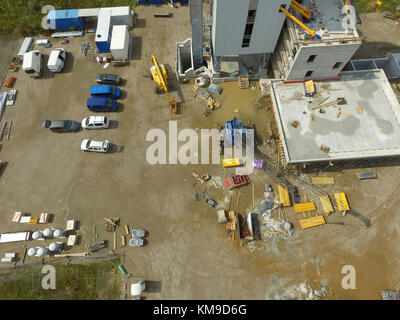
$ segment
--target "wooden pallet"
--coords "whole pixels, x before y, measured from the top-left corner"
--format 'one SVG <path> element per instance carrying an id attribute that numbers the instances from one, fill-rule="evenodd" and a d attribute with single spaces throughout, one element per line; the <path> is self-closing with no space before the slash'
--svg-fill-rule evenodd
<path id="1" fill-rule="evenodd" d="M 342 193 L 335 193 L 334 196 L 336 202 L 337 208 L 338 206 L 338 211 L 349 211 L 350 209 L 345 193 L 341 192 Z"/>
<path id="2" fill-rule="evenodd" d="M 315 211 L 316 209 L 315 203 L 313 202 L 306 202 L 308 203 L 304 203 L 294 204 L 294 209 L 295 213 L 299 213 L 306 212 Z"/>
<path id="3" fill-rule="evenodd" d="M 291 206 L 290 198 L 288 190 L 279 185 L 278 188 L 279 192 L 280 202 L 284 207 L 288 207 Z"/>
<path id="4" fill-rule="evenodd" d="M 333 208 L 332 204 L 328 195 L 324 195 L 326 196 L 320 196 L 320 200 L 325 214 L 329 215 L 330 213 L 334 212 L 334 208 Z"/>
<path id="5" fill-rule="evenodd" d="M 320 215 L 309 218 L 303 219 L 299 221 L 301 228 L 304 229 L 316 226 L 322 225 L 326 223 L 325 219 L 323 215 Z"/>
<path id="6" fill-rule="evenodd" d="M 312 177 L 312 184 L 317 185 L 317 184 L 328 185 L 334 185 L 335 183 L 334 177 Z"/>
<path id="7" fill-rule="evenodd" d="M 249 88 L 249 77 L 247 76 L 245 77 L 239 77 L 239 86 L 242 90 L 243 89 Z"/>

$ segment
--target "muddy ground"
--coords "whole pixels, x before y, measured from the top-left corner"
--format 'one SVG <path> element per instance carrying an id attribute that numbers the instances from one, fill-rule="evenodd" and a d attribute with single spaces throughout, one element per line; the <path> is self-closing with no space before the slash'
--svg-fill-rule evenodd
<path id="1" fill-rule="evenodd" d="M 146 151 L 151 143 L 145 140 L 149 129 L 159 128 L 168 133 L 169 120 L 178 120 L 178 128 L 213 128 L 236 115 L 246 124 L 249 120 L 255 123 L 258 133 L 265 138 L 267 134 L 266 122 L 273 119 L 272 111 L 255 106 L 260 89 L 239 89 L 236 82 L 223 85 L 222 106 L 206 118 L 200 114 L 206 109 L 206 105 L 195 97 L 189 84 L 176 85 L 171 95 L 184 103 L 180 115 L 170 114 L 165 96 L 153 94 L 154 84 L 148 76 L 152 53 L 169 68 L 170 80 L 174 79 L 175 43 L 190 38 L 189 8 L 165 8 L 139 7 L 137 26 L 131 31 L 134 38 L 133 59 L 127 67 L 105 69 L 94 61 L 94 34 L 88 34 L 83 38 L 71 39 L 69 44 L 61 45 L 69 52 L 64 72 L 52 75 L 47 71 L 40 79 L 30 79 L 19 70 L 14 88 L 18 90 L 15 106 L 6 108 L 2 121 L 13 122 L 10 139 L 3 138 L 1 145 L 1 159 L 9 163 L 0 176 L 0 232 L 43 229 L 43 226 L 17 224 L 10 221 L 14 211 L 30 212 L 36 217 L 42 212 L 54 213 L 54 221 L 49 226 L 64 228 L 68 219 L 80 220 L 81 242 L 71 252 L 82 252 L 93 239 L 107 239 L 113 248 L 113 235 L 105 231 L 103 217 L 121 217 L 121 223 L 148 230 L 146 245 L 141 248 L 120 248 L 119 236 L 125 234 L 122 227 L 117 230 L 118 248 L 127 271 L 133 275 L 132 281 L 143 279 L 160 283 L 157 289 L 144 295 L 149 299 L 259 299 L 306 298 L 297 289 L 304 281 L 316 289 L 323 285 L 329 289 L 326 297 L 333 299 L 379 299 L 379 289 L 389 289 L 400 280 L 397 266 L 400 259 L 399 248 L 395 244 L 399 236 L 399 216 L 396 211 L 400 201 L 397 195 L 400 174 L 399 166 L 348 170 L 331 174 L 336 180 L 336 185 L 325 189 L 331 194 L 335 191 L 346 192 L 351 206 L 359 215 L 342 216 L 338 213 L 331 214 L 326 225 L 302 231 L 292 208 L 284 209 L 284 216 L 295 225 L 295 235 L 279 242 L 276 247 L 257 242 L 257 248 L 235 244 L 227 241 L 225 225 L 217 224 L 216 210 L 193 200 L 192 194 L 206 190 L 225 210 L 229 207 L 225 191 L 215 189 L 212 184 L 202 185 L 193 179 L 192 172 L 207 173 L 219 181 L 234 170 L 222 169 L 220 165 L 150 165 L 146 160 Z M 84 106 L 97 73 L 105 72 L 116 73 L 126 80 L 121 89 L 125 92 L 118 111 L 107 115 L 113 122 L 112 128 L 106 130 L 56 134 L 40 127 L 43 119 L 69 119 L 79 121 L 91 114 Z M 84 153 L 79 149 L 83 138 L 109 139 L 113 146 L 109 154 Z M 265 183 L 271 183 L 276 192 L 278 186 L 260 169 L 250 175 L 256 201 L 263 197 Z M 243 194 L 237 206 L 237 192 L 232 195 L 230 208 L 242 212 L 252 209 L 252 185 L 241 188 Z M 357 289 L 343 291 L 341 268 L 349 263 L 357 270 Z M 23 243 L 1 244 L 1 254 L 14 251 L 22 255 L 24 250 Z M 378 180 L 357 181 L 355 171 L 374 171 L 378 173 Z M 153 18 L 155 10 L 166 12 L 173 10 L 174 18 Z M 80 44 L 89 40 L 91 47 L 86 57 L 81 53 Z M 40 48 L 46 63 L 51 49 Z M 38 242 L 27 242 L 26 247 L 43 244 Z M 59 40 L 52 40 L 53 47 L 60 47 Z M 306 193 L 299 185 L 303 200 Z M 39 258 L 27 257 L 26 263 Z M 318 200 L 310 194 L 307 200 Z M 95 225 L 97 236 L 92 232 Z"/>

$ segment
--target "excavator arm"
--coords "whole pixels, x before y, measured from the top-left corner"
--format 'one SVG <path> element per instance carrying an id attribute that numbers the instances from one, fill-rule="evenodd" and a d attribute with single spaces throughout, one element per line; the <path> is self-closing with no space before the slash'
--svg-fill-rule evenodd
<path id="1" fill-rule="evenodd" d="M 158 87 L 166 93 L 167 101 L 168 99 L 169 106 L 172 112 L 175 113 L 177 112 L 177 104 L 176 100 L 170 98 L 168 92 L 166 77 L 164 77 L 164 75 L 160 67 L 154 54 L 151 54 L 151 55 L 156 72 L 156 76 L 153 80 L 158 83 Z"/>

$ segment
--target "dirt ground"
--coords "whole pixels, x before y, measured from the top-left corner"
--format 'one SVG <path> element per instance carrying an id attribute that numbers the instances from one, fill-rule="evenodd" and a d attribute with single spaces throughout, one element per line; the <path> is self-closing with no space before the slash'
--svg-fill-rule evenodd
<path id="1" fill-rule="evenodd" d="M 363 39 L 363 43 L 359 49 L 354 55 L 353 59 L 360 59 L 384 57 L 387 52 L 400 52 L 400 37 L 396 36 L 400 31 L 400 25 L 397 25 L 394 20 L 383 18 L 383 13 L 369 13 L 367 14 L 360 14 L 360 16 L 362 23 L 357 26 L 357 30 Z"/>
<path id="2" fill-rule="evenodd" d="M 170 114 L 165 96 L 153 94 L 154 83 L 148 76 L 151 65 L 150 53 L 154 53 L 160 62 L 166 64 L 173 80 L 172 68 L 175 64 L 175 43 L 191 37 L 188 7 L 174 8 L 174 18 L 153 18 L 153 12 L 173 10 L 169 8 L 138 7 L 138 25 L 131 31 L 134 38 L 133 59 L 128 67 L 104 69 L 94 61 L 94 51 L 85 56 L 80 51 L 80 43 L 88 40 L 94 50 L 93 34 L 70 40 L 70 44 L 62 45 L 68 52 L 65 72 L 53 75 L 46 71 L 41 79 L 30 79 L 19 70 L 14 88 L 18 90 L 15 106 L 6 108 L 2 121 L 13 121 L 10 140 L 3 138 L 0 158 L 8 163 L 0 178 L 0 232 L 45 229 L 41 226 L 17 224 L 10 221 L 14 211 L 29 212 L 36 216 L 45 211 L 55 215 L 51 226 L 64 228 L 68 219 L 80 220 L 79 233 L 83 241 L 70 252 L 81 252 L 96 238 L 92 232 L 95 225 L 99 239 L 109 240 L 113 247 L 113 235 L 105 231 L 103 217 L 121 217 L 121 224 L 148 230 L 146 245 L 141 248 L 120 248 L 119 236 L 124 234 L 123 227 L 117 231 L 118 247 L 124 266 L 133 276 L 132 281 L 143 279 L 161 283 L 159 289 L 145 294 L 146 299 L 258 299 L 303 298 L 297 288 L 304 281 L 317 289 L 322 283 L 331 289 L 325 297 L 333 299 L 380 299 L 378 289 L 389 289 L 400 280 L 399 268 L 400 250 L 394 243 L 399 236 L 400 217 L 396 214 L 400 199 L 396 196 L 400 181 L 399 166 L 352 170 L 330 174 L 336 178 L 335 186 L 326 189 L 331 194 L 335 191 L 346 192 L 351 206 L 360 216 L 331 214 L 326 225 L 302 231 L 292 208 L 284 209 L 284 216 L 295 225 L 295 235 L 279 243 L 278 250 L 258 242 L 256 250 L 230 243 L 226 236 L 225 226 L 217 223 L 216 210 L 193 200 L 192 195 L 207 188 L 211 197 L 227 209 L 226 192 L 202 185 L 193 179 L 192 172 L 207 173 L 219 180 L 234 171 L 223 169 L 218 165 L 150 165 L 146 160 L 146 151 L 151 143 L 145 141 L 149 129 L 158 128 L 168 132 L 169 120 L 178 120 L 178 128 L 213 128 L 236 115 L 245 123 L 253 120 L 260 135 L 266 135 L 266 122 L 273 119 L 272 112 L 255 106 L 260 89 L 239 89 L 237 83 L 223 84 L 222 106 L 207 118 L 200 114 L 206 109 L 204 103 L 194 98 L 189 83 L 177 87 L 170 95 L 184 101 L 181 115 Z M 126 81 L 120 88 L 125 92 L 119 111 L 107 115 L 114 123 L 109 130 L 56 134 L 40 127 L 43 119 L 69 119 L 79 121 L 90 114 L 84 105 L 96 75 L 102 72 L 118 73 Z M 109 139 L 113 146 L 109 154 L 84 153 L 79 149 L 83 138 Z M 262 171 L 255 171 L 250 176 L 257 200 L 262 199 L 265 183 L 271 183 L 277 194 L 277 185 Z M 233 194 L 231 208 L 239 212 L 249 211 L 252 206 L 252 185 L 241 188 L 243 194 L 237 207 L 237 193 Z M 342 266 L 352 264 L 357 270 L 357 286 L 355 290 L 341 289 Z M 374 171 L 378 173 L 378 180 L 357 181 L 355 171 Z M 1 244 L 1 254 L 13 251 L 23 255 L 23 243 Z M 46 63 L 51 49 L 40 48 Z M 53 48 L 61 46 L 58 40 L 52 40 Z M 43 244 L 27 242 L 26 247 Z M 35 261 L 36 257 L 27 257 L 26 262 Z M 299 187 L 303 199 L 306 192 Z"/>

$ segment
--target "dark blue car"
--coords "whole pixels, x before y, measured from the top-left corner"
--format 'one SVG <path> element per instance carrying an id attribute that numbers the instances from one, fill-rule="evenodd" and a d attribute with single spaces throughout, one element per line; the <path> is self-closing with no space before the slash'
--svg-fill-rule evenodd
<path id="1" fill-rule="evenodd" d="M 110 98 L 100 97 L 92 97 L 87 99 L 87 107 L 90 111 L 99 112 L 106 112 L 115 111 L 117 108 L 117 102 L 114 100 Z"/>

